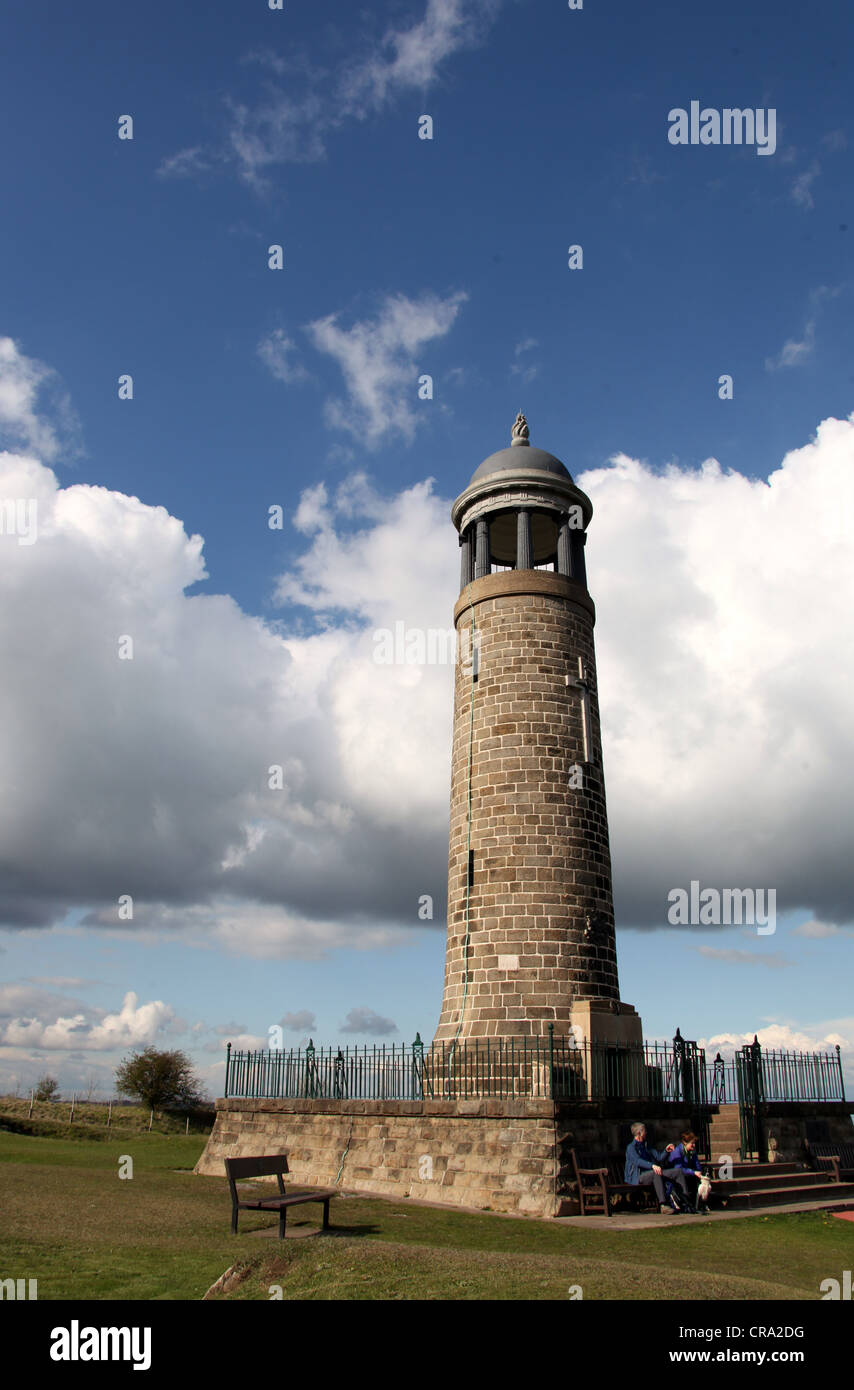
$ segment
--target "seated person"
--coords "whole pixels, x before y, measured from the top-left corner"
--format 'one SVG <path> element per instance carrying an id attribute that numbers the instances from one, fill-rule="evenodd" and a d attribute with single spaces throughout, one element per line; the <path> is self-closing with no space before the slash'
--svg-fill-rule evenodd
<path id="1" fill-rule="evenodd" d="M 646 1141 L 646 1126 L 640 1122 L 631 1126 L 633 1138 L 626 1149 L 625 1182 L 633 1186 L 653 1185 L 661 1212 L 670 1214 L 681 1209 L 674 1199 L 667 1200 L 669 1190 L 673 1185 L 679 1189 L 682 1199 L 688 1204 L 686 1174 L 683 1168 L 670 1166 L 670 1151 L 675 1147 L 671 1145 L 661 1151 L 648 1148 Z"/>
<path id="2" fill-rule="evenodd" d="M 678 1169 L 684 1174 L 687 1188 L 688 1209 L 695 1214 L 707 1213 L 708 1208 L 705 1202 L 700 1203 L 697 1199 L 697 1190 L 702 1178 L 697 1149 L 697 1136 L 691 1131 L 684 1131 L 681 1135 L 681 1142 L 670 1151 L 669 1161 L 672 1166 Z"/>

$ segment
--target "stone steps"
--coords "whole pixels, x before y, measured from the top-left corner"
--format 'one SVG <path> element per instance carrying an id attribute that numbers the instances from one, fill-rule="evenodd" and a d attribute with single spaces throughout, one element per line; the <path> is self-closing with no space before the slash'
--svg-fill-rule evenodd
<path id="1" fill-rule="evenodd" d="M 803 1170 L 788 1174 L 742 1174 L 731 1179 L 713 1181 L 713 1191 L 721 1196 L 753 1191 L 761 1192 L 770 1191 L 782 1191 L 791 1188 L 803 1188 L 827 1185 L 827 1175 Z"/>
<path id="2" fill-rule="evenodd" d="M 733 1177 L 750 1176 L 758 1177 L 765 1176 L 787 1176 L 796 1173 L 800 1174 L 811 1171 L 804 1168 L 804 1164 L 793 1161 L 774 1163 L 764 1163 L 741 1161 L 735 1161 L 733 1165 Z"/>
<path id="3" fill-rule="evenodd" d="M 826 1201 L 835 1203 L 854 1199 L 854 1183 L 844 1183 L 826 1182 L 820 1180 L 814 1184 L 797 1187 L 761 1189 L 757 1188 L 726 1196 L 726 1209 L 750 1209 L 802 1202 Z"/>

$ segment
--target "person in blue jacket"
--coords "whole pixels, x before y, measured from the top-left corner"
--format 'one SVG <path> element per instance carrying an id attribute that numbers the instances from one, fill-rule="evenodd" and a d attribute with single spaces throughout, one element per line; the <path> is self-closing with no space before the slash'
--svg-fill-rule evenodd
<path id="1" fill-rule="evenodd" d="M 631 1128 L 633 1137 L 626 1150 L 625 1176 L 626 1183 L 633 1186 L 653 1185 L 661 1212 L 669 1214 L 682 1208 L 678 1202 L 668 1195 L 674 1187 L 678 1188 L 685 1205 L 689 1205 L 685 1170 L 670 1163 L 673 1145 L 668 1145 L 665 1150 L 650 1149 L 646 1143 L 646 1126 L 641 1123 L 634 1123 Z"/>
<path id="2" fill-rule="evenodd" d="M 672 1166 L 679 1169 L 685 1176 L 690 1211 L 696 1214 L 702 1214 L 708 1210 L 706 1203 L 698 1203 L 697 1192 L 702 1176 L 697 1149 L 697 1136 L 691 1131 L 683 1131 L 680 1137 L 681 1142 L 673 1148 L 668 1158 Z"/>

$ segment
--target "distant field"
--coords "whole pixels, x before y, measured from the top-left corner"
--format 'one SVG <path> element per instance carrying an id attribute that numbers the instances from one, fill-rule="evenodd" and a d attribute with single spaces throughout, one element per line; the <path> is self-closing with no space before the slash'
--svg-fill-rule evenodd
<path id="1" fill-rule="evenodd" d="M 75 1102 L 72 1121 L 72 1105 L 71 1101 L 33 1102 L 31 1115 L 30 1100 L 0 1095 L 0 1127 L 27 1134 L 45 1136 L 80 1135 L 82 1129 L 89 1138 L 108 1137 L 111 1128 L 126 1131 L 148 1131 L 150 1112 L 145 1107 L 114 1103 L 110 1114 L 108 1105 L 91 1102 Z M 171 1134 L 185 1133 L 186 1117 L 156 1112 L 152 1126 L 152 1132 Z M 210 1131 L 213 1121 L 213 1110 L 208 1119 L 202 1111 L 191 1116 L 189 1126 L 191 1134 L 204 1134 Z"/>
<path id="2" fill-rule="evenodd" d="M 566 1299 L 570 1285 L 580 1285 L 585 1299 L 788 1299 L 817 1300 L 821 1281 L 853 1266 L 854 1225 L 820 1213 L 757 1217 L 708 1225 L 681 1223 L 666 1229 L 631 1232 L 589 1231 L 542 1222 L 463 1213 L 375 1199 L 339 1198 L 332 1202 L 333 1236 L 279 1242 L 251 1235 L 276 1220 L 243 1212 L 239 1237 L 229 1235 L 230 1203 L 225 1179 L 194 1177 L 190 1171 L 202 1151 L 204 1138 L 139 1132 L 106 1139 L 40 1137 L 0 1132 L 0 1278 L 38 1278 L 39 1299 L 199 1300 L 228 1267 L 238 1264 L 241 1278 L 222 1298 L 269 1299 L 271 1286 L 280 1285 L 285 1299 L 409 1300 Z M 288 1215 L 295 1231 L 316 1225 L 320 1209 L 308 1207 Z M 134 1179 L 118 1178 L 120 1155 L 133 1157 Z"/>

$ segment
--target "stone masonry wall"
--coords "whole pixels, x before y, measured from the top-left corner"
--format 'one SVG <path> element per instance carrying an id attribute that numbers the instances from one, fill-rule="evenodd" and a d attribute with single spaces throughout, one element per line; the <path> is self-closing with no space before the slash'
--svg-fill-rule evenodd
<path id="1" fill-rule="evenodd" d="M 611 883 L 611 870 L 597 697 L 590 695 L 593 762 L 585 765 L 579 692 L 567 688 L 565 676 L 577 677 L 579 655 L 595 683 L 594 608 L 585 588 L 570 579 L 541 571 L 491 575 L 471 584 L 456 606 L 457 631 L 470 630 L 473 613 L 480 640 L 478 680 L 473 685 L 469 666 L 456 664 L 449 858 L 448 934 L 444 998 L 436 1039 L 448 1041 L 456 1035 L 464 993 L 469 739 L 472 695 L 474 700 L 471 795 L 473 874 L 469 900 L 468 984 L 460 1038 L 542 1033 L 552 1020 L 557 1034 L 570 1032 L 573 998 L 619 1000 Z M 569 786 L 574 763 L 582 767 L 583 788 Z M 599 914 L 594 936 L 584 933 L 587 914 Z"/>
<path id="2" fill-rule="evenodd" d="M 530 1215 L 553 1216 L 555 1209 L 555 1150 L 554 1105 L 548 1101 L 326 1101 L 219 1099 L 215 1126 L 195 1172 L 206 1175 L 224 1175 L 223 1158 L 287 1151 L 292 1181 L 299 1185 L 334 1186 L 343 1160 L 340 1184 L 345 1189 Z"/>
<path id="3" fill-rule="evenodd" d="M 811 1108 L 807 1105 L 763 1105 L 765 1137 L 769 1152 L 761 1157 L 779 1161 L 801 1161 L 807 1152 L 810 1135 L 816 1143 L 854 1144 L 854 1125 L 847 1106 L 828 1104 Z"/>
<path id="4" fill-rule="evenodd" d="M 643 1119 L 656 1148 L 676 1141 L 681 1129 L 697 1125 L 697 1117 L 679 1105 L 662 1102 L 554 1102 L 547 1100 L 389 1101 L 219 1099 L 215 1125 L 195 1172 L 208 1176 L 224 1176 L 223 1158 L 287 1152 L 294 1185 L 333 1186 L 400 1199 L 404 1197 L 536 1217 L 573 1214 L 577 1208 L 569 1150 L 624 1151 L 631 1121 Z M 854 1143 L 854 1126 L 844 1105 L 811 1106 L 807 1103 L 766 1109 L 767 1132 L 777 1140 L 776 1159 L 803 1161 L 805 1136 L 816 1125 L 822 1137 Z"/>

